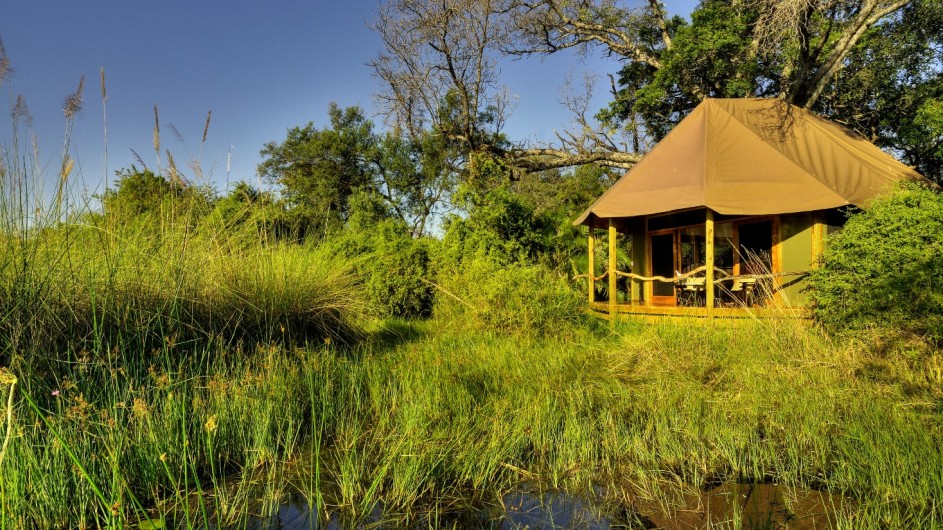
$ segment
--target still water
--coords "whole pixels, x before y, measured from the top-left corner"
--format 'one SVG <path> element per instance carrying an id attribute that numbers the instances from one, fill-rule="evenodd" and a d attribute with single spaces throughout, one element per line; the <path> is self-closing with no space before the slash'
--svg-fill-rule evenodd
<path id="1" fill-rule="evenodd" d="M 598 499 L 589 499 L 556 491 L 539 491 L 525 486 L 505 494 L 489 505 L 480 505 L 427 516 L 411 521 L 384 513 L 379 505 L 370 516 L 360 521 L 346 521 L 334 516 L 319 519 L 302 495 L 291 495 L 270 517 L 255 516 L 241 522 L 237 527 L 255 530 L 292 530 L 313 529 L 326 530 L 390 528 L 433 528 L 518 530 L 561 529 L 607 530 L 614 528 L 643 528 L 692 529 L 715 527 L 754 529 L 777 528 L 799 530 L 828 528 L 834 525 L 836 513 L 847 507 L 847 500 L 823 492 L 791 489 L 771 484 L 723 484 L 706 490 L 689 492 L 679 497 L 675 506 L 669 509 L 655 505 L 617 506 L 602 501 L 602 491 Z"/>

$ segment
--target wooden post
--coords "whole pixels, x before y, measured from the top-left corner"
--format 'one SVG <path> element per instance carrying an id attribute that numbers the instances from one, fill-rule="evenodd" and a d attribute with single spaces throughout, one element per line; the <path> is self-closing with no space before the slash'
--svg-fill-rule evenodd
<path id="1" fill-rule="evenodd" d="M 614 220 L 610 217 L 608 228 L 608 240 L 609 244 L 608 265 L 609 305 L 610 320 L 614 321 L 616 312 L 617 298 L 616 284 L 617 278 L 616 270 L 617 266 L 617 256 L 616 252 L 617 242 L 617 234 Z"/>
<path id="2" fill-rule="evenodd" d="M 771 272 L 774 276 L 772 283 L 772 293 L 771 302 L 780 307 L 783 303 L 783 297 L 781 287 L 783 278 L 778 274 L 782 273 L 782 218 L 778 215 L 772 216 L 772 243 L 773 245 L 771 255 Z"/>
<path id="3" fill-rule="evenodd" d="M 591 226 L 589 227 L 588 242 L 588 297 L 589 305 L 592 306 L 595 301 L 595 250 L 595 228 Z"/>
<path id="4" fill-rule="evenodd" d="M 645 276 L 649 275 L 646 271 L 646 265 L 647 267 L 645 244 L 646 246 L 645 220 L 641 219 L 634 219 L 631 224 L 632 244 L 632 272 Z M 630 293 L 631 304 L 636 305 L 640 304 L 643 298 L 644 290 L 644 283 L 636 279 L 632 279 Z"/>
<path id="5" fill-rule="evenodd" d="M 812 239 L 813 237 L 812 252 L 812 257 L 810 265 L 810 268 L 817 267 L 824 251 L 824 244 L 826 232 L 827 230 L 824 221 L 824 214 L 821 212 L 816 212 L 813 216 Z"/>
<path id="6" fill-rule="evenodd" d="M 714 213 L 709 207 L 706 211 L 705 227 L 706 251 L 706 277 L 705 281 L 706 315 L 708 319 L 712 319 L 714 315 L 714 300 L 715 296 L 714 275 L 715 248 L 714 235 Z"/>

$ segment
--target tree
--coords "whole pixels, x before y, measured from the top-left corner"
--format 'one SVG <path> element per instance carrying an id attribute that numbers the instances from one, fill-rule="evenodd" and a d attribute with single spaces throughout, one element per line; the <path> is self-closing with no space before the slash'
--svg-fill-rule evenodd
<path id="1" fill-rule="evenodd" d="M 496 66 L 500 53 L 511 46 L 515 31 L 514 20 L 509 14 L 517 3 L 510 0 L 446 0 L 439 2 L 420 0 L 392 0 L 381 6 L 379 20 L 375 28 L 383 39 L 385 50 L 371 63 L 377 76 L 387 84 L 379 98 L 392 125 L 413 136 L 419 131 L 430 130 L 462 145 L 466 152 L 498 157 L 510 167 L 534 171 L 603 161 L 612 165 L 631 166 L 640 157 L 620 150 L 602 134 L 575 135 L 560 138 L 565 147 L 544 146 L 527 147 L 510 143 L 501 133 L 508 111 L 508 94 L 499 83 Z"/>
<path id="2" fill-rule="evenodd" d="M 892 151 L 902 160 L 933 180 L 943 183 L 943 79 L 941 75 L 940 44 L 943 39 L 943 11 L 937 3 L 921 2 L 901 9 L 900 16 L 874 27 L 862 40 L 862 44 L 848 55 L 846 66 L 835 76 L 832 87 L 822 97 L 816 107 L 819 112 L 825 113 L 853 128 L 877 144 Z"/>
<path id="3" fill-rule="evenodd" d="M 140 170 L 134 166 L 116 171 L 115 188 L 106 190 L 102 197 L 103 213 L 121 222 L 127 222 L 143 216 L 162 216 L 175 217 L 186 214 L 193 220 L 207 212 L 212 199 L 212 192 L 204 188 L 182 185 L 182 180 L 170 181 L 148 169 Z"/>
<path id="4" fill-rule="evenodd" d="M 376 155 L 376 139 L 372 130 L 372 124 L 356 106 L 342 110 L 333 102 L 329 108 L 330 128 L 316 129 L 311 121 L 305 127 L 295 127 L 289 130 L 286 139 L 281 143 L 269 142 L 260 152 L 265 159 L 258 167 L 258 174 L 270 181 L 281 185 L 289 202 L 326 227 L 336 226 L 346 220 L 349 213 L 348 200 L 355 190 L 368 186 L 373 180 L 370 162 Z"/>
<path id="5" fill-rule="evenodd" d="M 396 121 L 416 121 L 418 115 L 433 122 L 433 128 L 464 142 L 469 150 L 491 152 L 510 166 L 530 171 L 592 162 L 624 168 L 636 163 L 647 142 L 659 139 L 705 97 L 777 97 L 853 126 L 866 125 L 854 119 L 851 107 L 874 107 L 883 120 L 867 120 L 869 125 L 883 124 L 886 130 L 873 138 L 909 156 L 924 156 L 939 146 L 913 145 L 916 139 L 905 129 L 933 127 L 932 108 L 915 104 L 902 119 L 886 119 L 896 102 L 923 94 L 937 98 L 939 84 L 940 14 L 943 10 L 939 0 L 702 0 L 689 21 L 668 16 L 660 0 L 648 0 L 642 8 L 630 8 L 615 0 L 446 0 L 432 4 L 417 0 L 390 0 L 381 10 L 378 28 L 387 50 L 373 63 L 379 77 L 386 82 L 383 98 Z M 581 105 L 573 105 L 580 130 L 561 134 L 554 146 L 497 145 L 467 133 L 482 130 L 480 117 L 489 109 L 504 112 L 494 63 L 502 54 L 521 57 L 552 54 L 569 49 L 600 52 L 620 59 L 624 65 L 612 82 L 614 102 L 598 115 L 602 123 L 594 124 Z M 453 92 L 462 101 L 462 131 L 439 125 L 434 116 L 437 103 Z M 867 95 L 863 91 L 882 61 L 893 88 L 872 83 Z M 919 60 L 903 60 L 896 42 L 907 42 L 909 51 L 919 50 Z M 610 133 L 621 128 L 633 139 L 631 149 L 619 144 Z M 855 94 L 868 98 L 855 102 L 850 98 Z M 503 113 L 492 124 L 503 124 Z"/>
<path id="6" fill-rule="evenodd" d="M 456 154 L 442 136 L 422 131 L 408 138 L 394 132 L 379 135 L 359 107 L 340 108 L 332 103 L 329 108 L 330 126 L 319 130 L 310 121 L 306 126 L 289 129 L 285 141 L 267 143 L 261 152 L 265 159 L 258 167 L 259 174 L 271 182 L 279 184 L 292 209 L 321 225 L 327 232 L 347 222 L 357 204 L 366 204 L 372 201 L 351 201 L 355 195 L 365 193 L 384 202 L 390 214 L 408 225 L 413 235 L 418 237 L 427 231 L 430 218 L 442 212 L 455 181 Z"/>

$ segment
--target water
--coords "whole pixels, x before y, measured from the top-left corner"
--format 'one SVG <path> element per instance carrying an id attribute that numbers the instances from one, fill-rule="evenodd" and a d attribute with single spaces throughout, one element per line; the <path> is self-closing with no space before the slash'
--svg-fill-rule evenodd
<path id="1" fill-rule="evenodd" d="M 463 529 L 489 528 L 499 530 L 581 529 L 592 530 L 608 530 L 612 528 L 629 528 L 637 526 L 602 512 L 594 503 L 580 497 L 560 492 L 539 492 L 525 488 L 506 493 L 495 504 L 474 506 L 445 513 L 430 513 L 411 524 L 396 515 L 385 514 L 379 503 L 368 517 L 359 521 L 346 521 L 335 515 L 320 519 L 301 494 L 293 494 L 269 516 L 251 515 L 234 526 L 250 530 L 341 530 L 349 528 L 430 528 L 443 527 Z"/>
<path id="2" fill-rule="evenodd" d="M 710 527 L 739 527 L 744 529 L 777 528 L 802 530 L 834 526 L 836 512 L 847 506 L 848 500 L 822 492 L 788 489 L 772 484 L 738 484 L 728 483 L 700 491 L 695 490 L 678 497 L 671 508 L 645 503 L 630 508 L 603 501 L 603 491 L 596 491 L 596 498 L 591 499 L 558 491 L 540 491 L 526 485 L 505 494 L 491 503 L 481 503 L 444 512 L 429 513 L 412 520 L 386 512 L 378 503 L 369 515 L 357 521 L 342 520 L 336 513 L 320 519 L 301 494 L 293 494 L 268 516 L 249 515 L 233 527 L 249 530 L 341 530 L 349 528 L 375 529 L 400 528 L 420 529 L 431 528 L 518 530 L 607 530 L 615 528 L 645 528 L 690 529 Z"/>

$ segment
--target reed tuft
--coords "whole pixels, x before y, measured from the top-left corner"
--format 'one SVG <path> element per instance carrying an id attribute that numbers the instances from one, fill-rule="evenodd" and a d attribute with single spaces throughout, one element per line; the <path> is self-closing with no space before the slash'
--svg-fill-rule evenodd
<path id="1" fill-rule="evenodd" d="M 69 120 L 73 119 L 77 113 L 81 111 L 83 104 L 83 97 L 85 78 L 83 74 L 80 78 L 76 91 L 65 97 L 63 104 L 63 112 L 66 119 Z"/>

